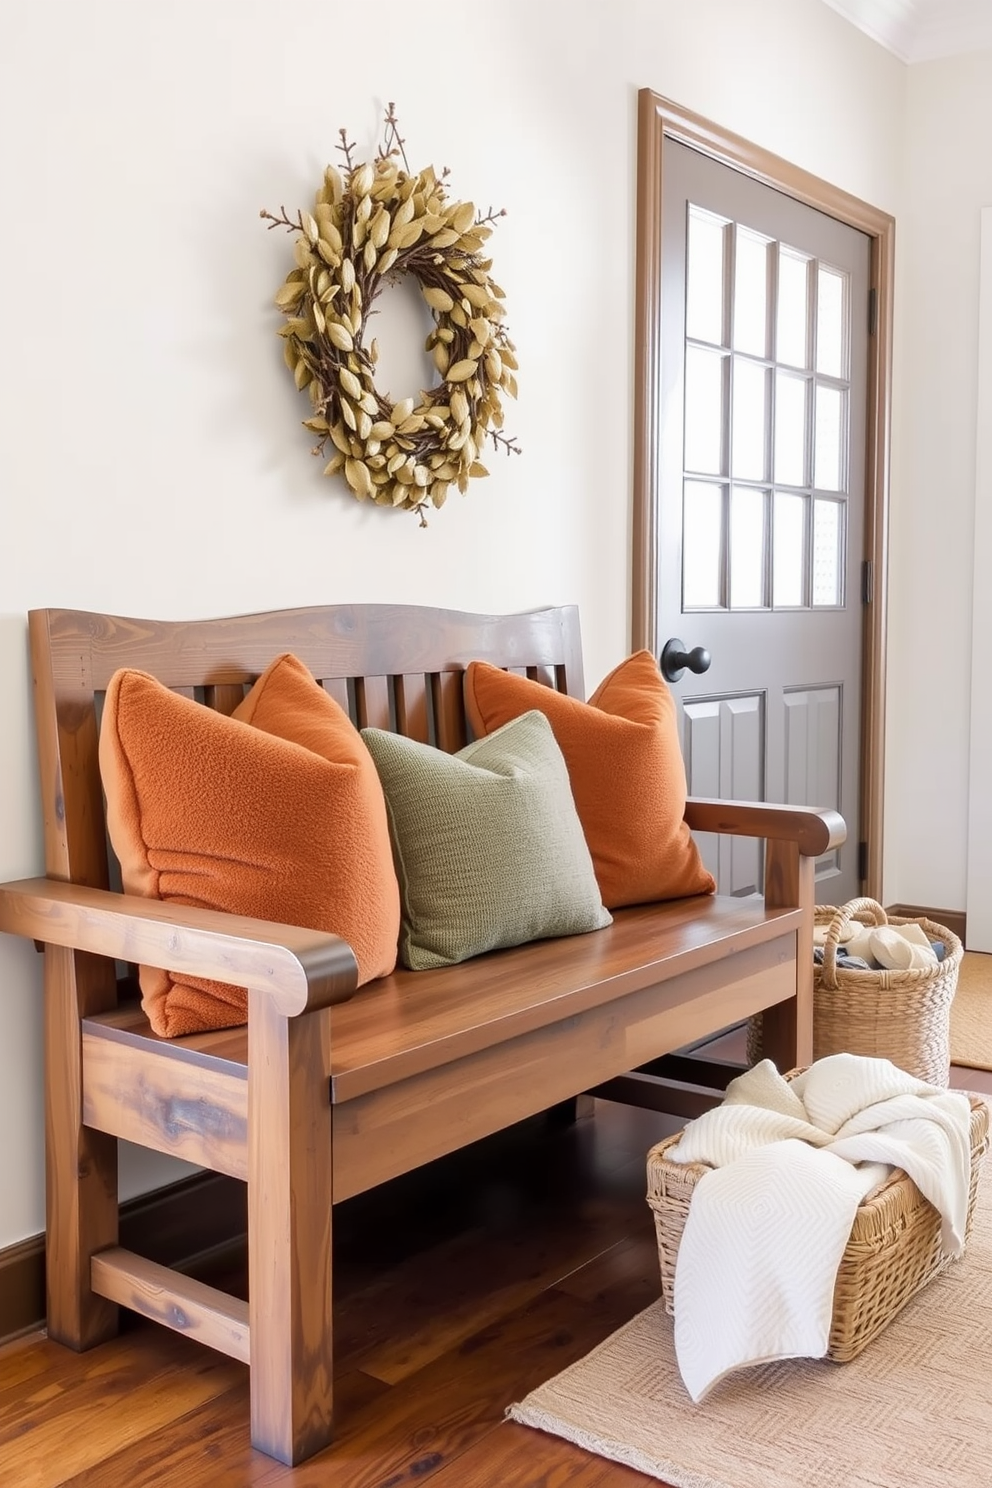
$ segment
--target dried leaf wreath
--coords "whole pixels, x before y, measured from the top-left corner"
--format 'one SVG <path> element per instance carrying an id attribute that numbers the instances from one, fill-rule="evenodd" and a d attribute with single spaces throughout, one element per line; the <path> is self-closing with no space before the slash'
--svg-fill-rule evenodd
<path id="1" fill-rule="evenodd" d="M 447 168 L 437 177 L 432 167 L 411 174 L 392 103 L 385 116 L 385 137 L 372 161 L 357 164 L 344 128 L 340 132 L 345 171 L 328 166 L 312 212 L 298 211 L 296 219 L 262 210 L 260 217 L 299 235 L 294 249 L 295 265 L 274 300 L 287 319 L 278 333 L 285 338 L 284 356 L 299 390 L 308 389 L 313 412 L 303 425 L 320 437 L 311 453 L 323 456 L 329 440 L 335 450 L 323 473 L 342 472 L 355 498 L 415 511 L 425 527 L 428 504 L 440 509 L 453 483 L 464 494 L 471 478 L 489 474 L 479 457 L 486 438 L 509 453 L 520 453 L 516 440 L 503 434 L 502 393 L 516 397 L 516 356 L 504 325 L 503 290 L 493 281 L 483 247 L 502 211 L 480 216 L 471 202 L 448 202 L 445 187 Z M 436 324 L 425 342 L 441 379 L 436 386 L 396 402 L 375 387 L 377 344 L 365 337 L 375 302 L 384 285 L 405 272 L 416 278 Z"/>

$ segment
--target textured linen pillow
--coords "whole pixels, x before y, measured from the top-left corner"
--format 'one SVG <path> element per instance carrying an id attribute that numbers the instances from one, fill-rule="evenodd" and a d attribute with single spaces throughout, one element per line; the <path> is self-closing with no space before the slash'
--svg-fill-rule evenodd
<path id="1" fill-rule="evenodd" d="M 456 963 L 483 952 L 543 938 L 593 931 L 611 923 L 611 917 L 602 904 L 588 850 L 575 809 L 565 764 L 546 719 L 533 710 L 454 755 L 372 727 L 361 731 L 383 784 L 402 899 L 401 961 L 415 971 Z"/>
<path id="2" fill-rule="evenodd" d="M 172 692 L 147 673 L 122 669 L 110 680 L 102 719 L 99 752 L 110 838 L 119 859 L 125 892 L 337 933 L 349 942 L 356 954 L 360 983 L 390 972 L 395 966 L 399 925 L 399 898 L 382 792 L 373 763 L 350 719 L 293 655 L 276 658 L 230 718 Z M 241 987 L 143 966 L 139 973 L 144 1008 L 156 1033 L 169 1037 L 246 1022 L 247 994 Z"/>
<path id="3" fill-rule="evenodd" d="M 464 688 L 467 714 L 475 736 L 487 735 L 527 709 L 539 709 L 548 719 L 567 763 L 574 799 L 594 864 L 603 901 L 609 908 L 712 892 L 715 885 L 684 822 L 686 784 L 674 700 L 652 654 L 644 649 L 627 658 L 607 676 L 588 703 L 560 694 L 543 684 L 509 674 L 484 662 L 472 662 L 465 671 Z"/>

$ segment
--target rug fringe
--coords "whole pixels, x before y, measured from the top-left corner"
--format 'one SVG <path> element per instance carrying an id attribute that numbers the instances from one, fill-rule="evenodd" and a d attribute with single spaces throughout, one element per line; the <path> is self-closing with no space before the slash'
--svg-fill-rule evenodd
<path id="1" fill-rule="evenodd" d="M 730 1484 L 693 1472 L 688 1472 L 683 1468 L 658 1458 L 649 1457 L 638 1449 L 597 1435 L 562 1419 L 530 1401 L 530 1396 L 522 1402 L 512 1404 L 505 1410 L 505 1418 L 567 1440 L 593 1454 L 621 1463 L 667 1484 L 672 1488 L 733 1488 Z"/>

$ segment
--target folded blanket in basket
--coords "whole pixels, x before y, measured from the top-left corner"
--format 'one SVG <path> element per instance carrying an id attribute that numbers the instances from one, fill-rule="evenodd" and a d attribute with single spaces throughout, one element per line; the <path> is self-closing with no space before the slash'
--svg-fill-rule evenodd
<path id="1" fill-rule="evenodd" d="M 925 1084 L 885 1061 L 840 1053 L 818 1061 L 788 1082 L 767 1059 L 730 1083 L 724 1103 L 688 1125 L 669 1159 L 713 1166 L 695 1185 L 679 1249 L 674 1282 L 675 1342 L 680 1371 L 692 1399 L 698 1403 L 725 1374 L 746 1365 L 791 1357 L 822 1357 L 827 1353 L 836 1275 L 860 1201 L 897 1166 L 905 1170 L 941 1215 L 943 1251 L 958 1256 L 964 1247 L 970 1169 L 970 1107 L 967 1096 Z"/>

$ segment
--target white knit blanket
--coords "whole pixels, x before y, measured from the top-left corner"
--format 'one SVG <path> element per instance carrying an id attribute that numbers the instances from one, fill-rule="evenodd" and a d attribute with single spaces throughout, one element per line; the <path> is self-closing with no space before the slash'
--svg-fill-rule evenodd
<path id="1" fill-rule="evenodd" d="M 678 1255 L 674 1285 L 675 1343 L 680 1371 L 691 1398 L 698 1403 L 724 1375 L 743 1366 L 790 1357 L 823 1357 L 827 1351 L 836 1275 L 860 1201 L 897 1166 L 905 1170 L 942 1216 L 942 1249 L 951 1256 L 963 1251 L 970 1173 L 970 1103 L 965 1095 L 929 1086 L 882 1060 L 842 1054 L 822 1059 L 788 1083 L 767 1059 L 730 1083 L 724 1103 L 690 1124 L 668 1158 L 713 1166 L 695 1185 Z"/>

